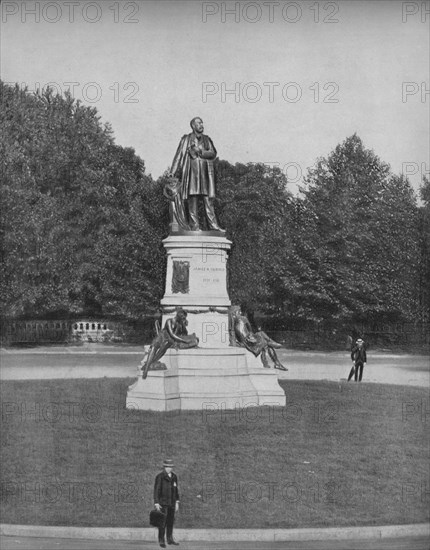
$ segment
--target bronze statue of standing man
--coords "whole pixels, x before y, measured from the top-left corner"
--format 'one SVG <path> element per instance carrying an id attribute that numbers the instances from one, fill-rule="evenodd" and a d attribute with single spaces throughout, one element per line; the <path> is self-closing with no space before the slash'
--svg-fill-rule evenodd
<path id="1" fill-rule="evenodd" d="M 193 231 L 201 231 L 198 214 L 198 197 L 202 197 L 209 230 L 224 231 L 219 225 L 214 211 L 215 185 L 214 162 L 217 152 L 211 139 L 203 133 L 204 129 L 203 122 L 200 117 L 194 117 L 190 123 L 193 132 L 182 137 L 172 163 L 169 175 L 170 181 L 165 190 L 165 194 L 171 201 L 171 222 L 177 224 L 180 228 Z M 188 218 L 184 206 L 186 201 L 188 208 Z"/>

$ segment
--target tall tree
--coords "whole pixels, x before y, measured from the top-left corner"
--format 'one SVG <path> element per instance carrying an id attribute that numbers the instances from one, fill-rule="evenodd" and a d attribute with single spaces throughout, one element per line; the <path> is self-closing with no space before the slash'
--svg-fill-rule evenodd
<path id="1" fill-rule="evenodd" d="M 301 214 L 302 230 L 298 240 L 300 261 L 306 265 L 298 291 L 302 299 L 300 314 L 316 320 L 364 320 L 368 322 L 389 321 L 412 319 L 416 311 L 416 302 L 413 290 L 417 277 L 418 239 L 417 208 L 415 196 L 409 182 L 402 177 L 392 175 L 389 166 L 380 160 L 371 150 L 365 149 L 359 137 L 354 134 L 335 149 L 327 159 L 320 159 L 315 169 L 309 171 Z"/>
<path id="2" fill-rule="evenodd" d="M 279 311 L 279 305 L 275 298 L 280 282 L 280 274 L 285 263 L 291 237 L 288 228 L 288 223 L 294 209 L 294 201 L 287 189 L 287 181 L 285 176 L 278 168 L 270 168 L 262 164 L 238 164 L 234 166 L 222 160 L 218 165 L 218 205 L 220 212 L 220 221 L 226 228 L 233 245 L 229 262 L 230 278 L 230 297 L 234 303 L 240 304 L 249 310 L 259 310 L 274 313 Z"/>
<path id="3" fill-rule="evenodd" d="M 1 104 L 0 119 L 3 129 L 0 141 L 2 164 L 1 196 L 3 206 L 1 223 L 3 260 L 1 289 L 3 312 L 7 315 L 44 315 L 56 312 L 137 316 L 154 307 L 159 294 L 161 251 L 152 244 L 159 239 L 162 228 L 144 206 L 148 201 L 157 204 L 158 212 L 160 191 L 150 176 L 145 175 L 144 162 L 130 149 L 116 145 L 110 125 L 102 125 L 96 109 L 83 106 L 68 95 L 63 97 L 47 90 L 41 94 L 34 94 L 0 83 Z"/>
<path id="4" fill-rule="evenodd" d="M 419 310 L 418 316 L 423 334 L 427 336 L 427 342 L 429 337 L 430 317 L 430 180 L 424 175 L 420 192 L 423 205 L 420 209 L 420 231 L 421 237 L 420 242 L 421 248 L 418 292 Z"/>

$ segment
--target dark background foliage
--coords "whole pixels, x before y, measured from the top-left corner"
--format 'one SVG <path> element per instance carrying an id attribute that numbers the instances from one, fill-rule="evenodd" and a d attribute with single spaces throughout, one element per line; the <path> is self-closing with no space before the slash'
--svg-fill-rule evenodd
<path id="1" fill-rule="evenodd" d="M 69 95 L 57 96 L 51 90 L 36 95 L 1 83 L 1 220 L 1 307 L 5 318 L 28 318 L 82 315 L 137 319 L 156 313 L 164 287 L 165 257 L 161 241 L 168 233 L 168 205 L 162 194 L 163 176 L 156 181 L 145 172 L 144 161 L 131 149 L 116 145 L 111 127 L 102 124 L 95 108 L 84 106 Z M 293 197 L 287 188 L 288 181 L 282 171 L 261 164 L 233 165 L 223 160 L 217 161 L 217 212 L 233 244 L 229 265 L 229 290 L 232 302 L 241 304 L 251 315 L 256 311 L 279 324 L 347 325 L 410 322 L 422 330 L 429 322 L 430 272 L 430 182 L 424 178 L 420 205 L 407 179 L 391 172 L 390 167 L 364 146 L 357 134 L 339 144 L 327 158 L 321 158 L 308 173 L 300 197 Z"/>

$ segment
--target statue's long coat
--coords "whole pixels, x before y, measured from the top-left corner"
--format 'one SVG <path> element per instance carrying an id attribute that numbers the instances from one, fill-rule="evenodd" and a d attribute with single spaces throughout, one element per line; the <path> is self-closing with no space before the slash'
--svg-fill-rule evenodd
<path id="1" fill-rule="evenodd" d="M 202 134 L 199 140 L 196 134 L 193 132 L 182 137 L 172 163 L 171 173 L 180 179 L 181 183 L 181 195 L 182 199 L 186 199 L 191 195 L 206 195 L 210 198 L 215 198 L 215 181 L 213 161 L 216 157 L 217 153 L 212 141 L 207 135 Z M 203 147 L 202 157 L 192 158 L 189 151 L 193 142 L 197 144 L 202 141 Z"/>

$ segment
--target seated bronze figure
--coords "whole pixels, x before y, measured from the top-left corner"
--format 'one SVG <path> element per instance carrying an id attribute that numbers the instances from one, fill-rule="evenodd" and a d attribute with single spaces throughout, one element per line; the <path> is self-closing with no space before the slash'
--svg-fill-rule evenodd
<path id="1" fill-rule="evenodd" d="M 186 349 L 198 347 L 199 340 L 195 334 L 188 335 L 187 328 L 188 321 L 186 320 L 187 314 L 183 309 L 178 309 L 175 317 L 167 320 L 163 328 L 157 335 L 152 342 L 147 356 L 142 363 L 142 378 L 146 379 L 149 370 L 156 365 L 170 347 L 177 349 Z"/>
<path id="2" fill-rule="evenodd" d="M 243 316 L 239 306 L 233 306 L 231 309 L 235 341 L 240 346 L 244 347 L 257 357 L 261 354 L 261 360 L 265 368 L 270 368 L 267 355 L 271 358 L 274 364 L 274 368 L 281 370 L 287 371 L 288 369 L 282 365 L 277 356 L 275 349 L 283 346 L 274 341 L 258 326 L 258 331 L 254 333 L 250 323 L 246 316 Z"/>

